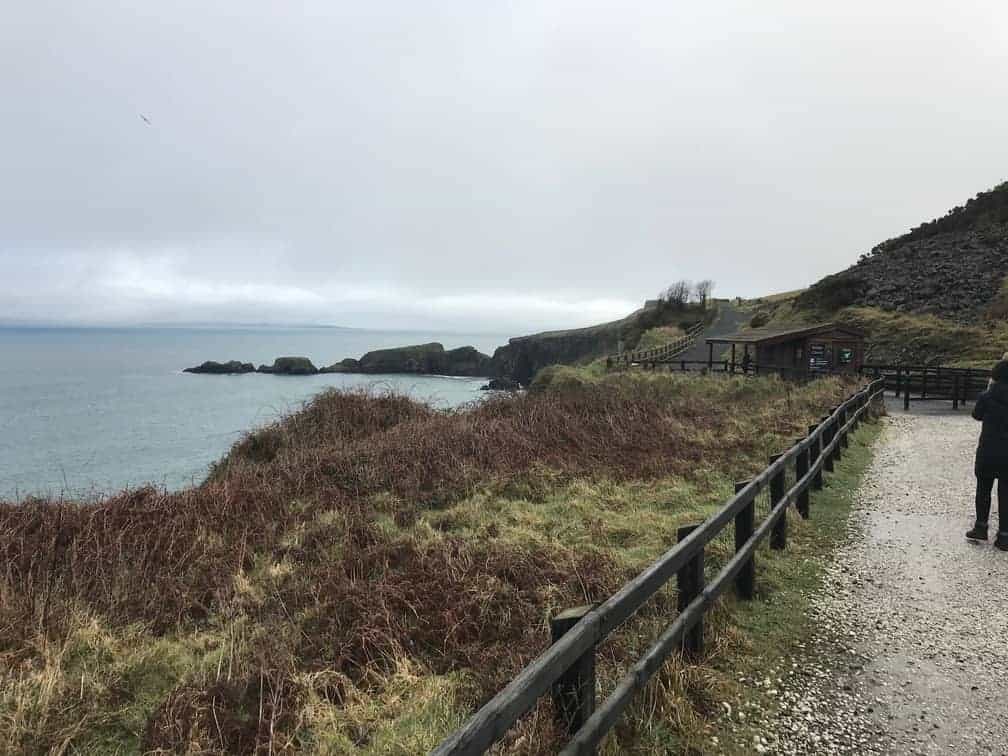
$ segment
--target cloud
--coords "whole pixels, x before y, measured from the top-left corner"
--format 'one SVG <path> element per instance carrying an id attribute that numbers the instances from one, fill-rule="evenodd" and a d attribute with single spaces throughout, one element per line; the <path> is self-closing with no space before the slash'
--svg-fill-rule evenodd
<path id="1" fill-rule="evenodd" d="M 718 0 L 704 4 L 560 2 L 331 3 L 315 0 L 289 7 L 262 0 L 126 5 L 97 0 L 12 5 L 0 30 L 0 166 L 0 319 L 96 322 L 293 319 L 384 326 L 417 318 L 445 328 L 481 324 L 499 330 L 583 325 L 652 296 L 675 278 L 714 278 L 722 295 L 755 295 L 801 287 L 856 260 L 862 251 L 1004 179 L 1008 114 L 1008 6 L 976 1 L 949 6 L 936 0 L 815 4 L 793 0 Z"/>

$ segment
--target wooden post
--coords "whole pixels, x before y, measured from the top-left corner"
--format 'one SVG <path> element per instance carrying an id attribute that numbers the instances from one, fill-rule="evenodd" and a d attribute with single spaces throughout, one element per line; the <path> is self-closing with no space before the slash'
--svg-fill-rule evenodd
<path id="1" fill-rule="evenodd" d="M 799 452 L 796 458 L 796 482 L 802 478 L 808 473 L 810 464 L 810 454 L 809 447 L 806 447 Z M 810 512 L 810 496 L 809 492 L 810 484 L 799 495 L 796 504 L 797 509 L 800 515 L 804 519 L 808 519 Z M 804 442 L 806 439 L 796 439 L 796 444 Z"/>
<path id="2" fill-rule="evenodd" d="M 704 567 L 704 551 L 702 547 L 696 555 L 677 573 L 678 595 L 678 608 L 681 613 L 703 590 L 705 582 Z M 703 632 L 703 620 L 702 615 L 696 625 L 686 633 L 682 640 L 682 649 L 687 656 L 695 659 L 702 655 L 704 643 Z M 678 529 L 677 540 L 681 541 L 699 526 L 686 526 Z"/>
<path id="3" fill-rule="evenodd" d="M 771 549 L 782 550 L 786 548 L 787 538 L 787 512 L 785 508 L 780 517 L 774 525 L 771 534 L 770 543 Z M 781 500 L 785 492 L 785 473 L 783 468 L 770 480 L 770 505 L 772 510 Z M 779 454 L 770 457 L 771 465 L 783 456 Z"/>
<path id="4" fill-rule="evenodd" d="M 928 369 L 925 365 L 923 369 L 922 379 L 921 398 L 922 400 L 926 398 Z"/>
<path id="5" fill-rule="evenodd" d="M 595 711 L 596 674 L 595 669 L 595 648 L 591 647 L 553 684 L 552 696 L 556 713 L 560 724 L 569 735 L 575 734 Z M 552 643 L 556 643 L 562 636 L 576 625 L 578 621 L 594 607 L 589 605 L 566 610 L 550 620 Z"/>
<path id="6" fill-rule="evenodd" d="M 847 424 L 849 418 L 848 409 L 846 406 L 841 409 L 841 414 L 839 422 L 841 428 L 844 428 Z M 847 430 L 841 430 L 841 442 L 838 447 L 845 449 L 849 446 Z"/>
<path id="7" fill-rule="evenodd" d="M 709 353 L 708 368 L 709 372 L 713 372 L 713 354 L 714 346 L 713 342 L 709 342 L 708 347 L 709 345 Z"/>
<path id="8" fill-rule="evenodd" d="M 683 360 L 681 362 L 681 368 L 682 372 L 686 372 L 686 362 L 687 361 Z"/>
<path id="9" fill-rule="evenodd" d="M 833 423 L 829 422 L 823 430 L 823 448 L 829 445 L 832 441 L 834 437 L 835 427 Z M 822 469 L 826 472 L 834 472 L 834 453 L 826 453 L 824 456 Z M 829 421 L 829 416 L 823 418 L 823 422 Z"/>
<path id="10" fill-rule="evenodd" d="M 736 553 L 743 548 L 753 534 L 755 526 L 755 500 L 751 499 L 735 517 L 735 549 Z M 753 599 L 755 588 L 755 562 L 753 557 L 745 563 L 736 577 L 736 591 L 739 597 L 746 600 Z M 748 485 L 750 481 L 735 482 L 735 493 L 739 492 Z"/>
<path id="11" fill-rule="evenodd" d="M 904 392 L 903 396 L 904 400 L 904 411 L 908 411 L 910 407 L 910 376 L 908 373 L 904 386 Z"/>
<path id="12" fill-rule="evenodd" d="M 816 462 L 819 458 L 822 446 L 822 435 L 820 434 L 814 437 L 810 446 L 810 450 L 809 458 L 810 466 Z M 821 490 L 823 486 L 822 468 L 820 467 L 815 474 L 812 483 L 813 490 Z M 818 428 L 816 424 L 809 426 L 809 435 L 812 436 Z"/>
<path id="13" fill-rule="evenodd" d="M 733 342 L 731 353 L 731 374 L 734 375 L 736 367 L 736 346 Z"/>
<path id="14" fill-rule="evenodd" d="M 959 410 L 960 376 L 956 372 L 953 379 L 953 410 Z"/>

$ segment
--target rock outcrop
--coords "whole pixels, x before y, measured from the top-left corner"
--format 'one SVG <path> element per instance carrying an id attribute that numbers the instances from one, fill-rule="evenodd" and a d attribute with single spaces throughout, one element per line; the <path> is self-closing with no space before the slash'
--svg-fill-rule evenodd
<path id="1" fill-rule="evenodd" d="M 360 372 L 358 360 L 351 358 L 346 358 L 337 363 L 319 369 L 319 373 L 327 374 L 340 373 L 355 373 Z"/>
<path id="2" fill-rule="evenodd" d="M 313 375 L 319 372 L 310 359 L 303 357 L 281 357 L 276 358 L 272 366 L 260 365 L 257 372 L 261 373 L 283 375 Z"/>
<path id="3" fill-rule="evenodd" d="M 399 373 L 480 377 L 490 375 L 491 358 L 470 346 L 449 350 L 445 350 L 441 343 L 432 343 L 371 351 L 360 358 L 354 372 L 370 374 L 399 374 Z M 345 359 L 342 364 L 349 362 Z"/>
<path id="4" fill-rule="evenodd" d="M 206 361 L 197 366 L 184 369 L 183 372 L 201 374 L 241 374 L 255 372 L 255 366 L 251 363 L 243 363 L 239 361 L 233 360 L 224 363 L 213 361 Z"/>

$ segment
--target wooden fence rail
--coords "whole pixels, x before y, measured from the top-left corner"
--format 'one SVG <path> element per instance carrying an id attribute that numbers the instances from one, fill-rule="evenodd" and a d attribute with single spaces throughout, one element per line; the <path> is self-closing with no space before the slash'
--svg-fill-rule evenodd
<path id="1" fill-rule="evenodd" d="M 784 550 L 787 542 L 787 510 L 794 504 L 802 517 L 810 516 L 810 491 L 822 488 L 823 471 L 832 471 L 847 445 L 848 434 L 856 428 L 869 408 L 885 391 L 885 380 L 879 378 L 835 408 L 785 452 L 770 459 L 770 464 L 753 479 L 736 485 L 736 493 L 702 524 L 680 530 L 678 543 L 636 577 L 599 605 L 565 611 L 552 620 L 552 644 L 432 753 L 437 756 L 482 754 L 503 737 L 519 718 L 533 708 L 540 697 L 551 691 L 557 709 L 571 738 L 562 754 L 592 754 L 637 692 L 641 690 L 673 651 L 681 647 L 686 654 L 698 654 L 703 644 L 703 616 L 716 599 L 733 585 L 741 599 L 753 598 L 756 547 L 769 536 L 771 548 Z M 675 620 L 623 677 L 606 700 L 595 707 L 595 649 L 673 578 L 678 580 L 680 611 Z M 703 563 L 704 548 L 731 524 L 735 531 L 735 554 L 706 584 Z M 770 494 L 770 514 L 755 527 L 755 497 L 766 489 Z M 795 484 L 786 489 L 786 474 L 793 466 Z"/>
<path id="2" fill-rule="evenodd" d="M 664 345 L 650 349 L 629 351 L 616 355 L 612 355 L 607 358 L 607 366 L 613 368 L 628 367 L 635 364 L 652 366 L 669 362 L 694 345 L 707 326 L 704 322 L 700 322 L 689 328 L 683 337 Z"/>
<path id="3" fill-rule="evenodd" d="M 868 364 L 861 367 L 861 371 L 863 375 L 885 380 L 887 390 L 894 391 L 897 398 L 902 397 L 904 401 L 904 409 L 909 409 L 911 401 L 930 400 L 951 400 L 955 409 L 962 403 L 974 400 L 986 387 L 991 374 L 991 370 L 968 368 L 957 368 L 938 366 L 887 365 Z"/>

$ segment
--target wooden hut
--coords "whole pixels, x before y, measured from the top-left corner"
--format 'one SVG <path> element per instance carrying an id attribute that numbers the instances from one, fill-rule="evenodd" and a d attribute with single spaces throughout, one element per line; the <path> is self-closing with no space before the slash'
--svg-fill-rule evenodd
<path id="1" fill-rule="evenodd" d="M 757 328 L 730 335 L 708 338 L 709 354 L 709 366 L 713 368 L 715 345 L 731 346 L 731 372 L 742 369 L 748 372 L 776 372 L 790 377 L 821 373 L 858 372 L 864 360 L 864 333 L 856 329 L 834 323 L 770 328 Z"/>

